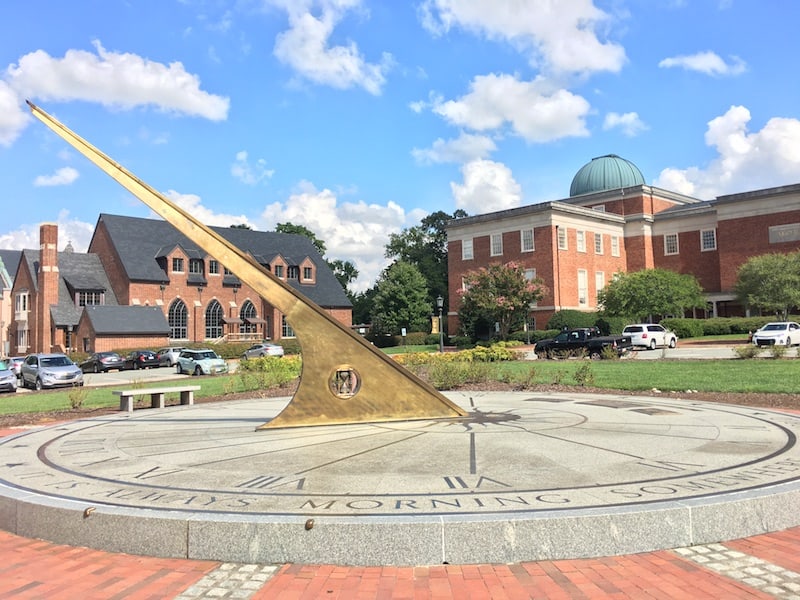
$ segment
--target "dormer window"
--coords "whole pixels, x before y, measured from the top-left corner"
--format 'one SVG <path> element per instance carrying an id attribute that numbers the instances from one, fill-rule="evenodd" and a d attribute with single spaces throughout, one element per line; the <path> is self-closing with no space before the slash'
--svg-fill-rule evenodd
<path id="1" fill-rule="evenodd" d="M 299 279 L 299 267 L 295 266 L 289 266 L 287 270 L 287 278 L 290 279 Z"/>
<path id="2" fill-rule="evenodd" d="M 285 277 L 284 276 L 284 266 L 282 265 L 275 265 L 274 269 L 274 273 L 276 277 L 281 278 Z"/>
<path id="3" fill-rule="evenodd" d="M 184 259 L 180 257 L 173 257 L 172 260 L 172 272 L 177 273 L 184 273 Z"/>
<path id="4" fill-rule="evenodd" d="M 313 281 L 314 277 L 313 276 L 313 271 L 312 267 L 303 267 L 303 280 L 306 281 Z"/>
<path id="5" fill-rule="evenodd" d="M 203 274 L 203 261 L 200 259 L 190 259 L 189 264 L 189 274 Z"/>
<path id="6" fill-rule="evenodd" d="M 98 306 L 104 304 L 104 294 L 100 291 L 79 291 L 76 295 L 76 302 L 77 306 Z"/>

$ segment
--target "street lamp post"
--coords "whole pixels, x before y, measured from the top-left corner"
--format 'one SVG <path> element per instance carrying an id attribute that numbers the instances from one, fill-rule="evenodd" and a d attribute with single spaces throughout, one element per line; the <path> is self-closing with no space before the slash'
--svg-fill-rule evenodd
<path id="1" fill-rule="evenodd" d="M 439 352 L 444 352 L 444 341 L 442 325 L 442 316 L 444 300 L 440 294 L 436 299 L 436 305 L 438 309 L 439 341 Z"/>

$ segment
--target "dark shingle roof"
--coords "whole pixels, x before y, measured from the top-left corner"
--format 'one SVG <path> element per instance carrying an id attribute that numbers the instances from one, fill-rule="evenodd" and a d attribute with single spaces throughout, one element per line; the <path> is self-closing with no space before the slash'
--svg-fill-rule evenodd
<path id="1" fill-rule="evenodd" d="M 16 277 L 16 273 L 22 254 L 22 250 L 0 250 L 0 256 L 12 280 Z"/>
<path id="2" fill-rule="evenodd" d="M 75 305 L 74 293 L 82 291 L 103 292 L 105 304 L 114 306 L 118 303 L 108 278 L 98 256 L 94 254 L 67 252 L 58 252 L 59 281 L 58 304 L 51 307 L 51 315 L 55 326 L 76 326 L 83 308 Z M 22 250 L 23 258 L 33 276 L 35 289 L 39 291 L 39 283 L 36 275 L 38 271 L 40 254 L 38 250 Z"/>
<path id="3" fill-rule="evenodd" d="M 166 221 L 106 214 L 100 214 L 98 226 L 103 223 L 121 259 L 121 265 L 130 280 L 140 282 L 165 283 L 169 277 L 156 259 L 176 246 L 180 246 L 189 256 L 206 256 L 205 252 Z M 316 285 L 301 285 L 297 280 L 287 280 L 288 284 L 317 304 L 324 307 L 351 307 L 350 302 L 341 286 L 309 238 L 301 235 L 254 231 L 249 229 L 212 227 L 212 229 L 240 249 L 266 262 L 278 255 L 282 256 L 290 265 L 299 265 L 307 256 L 316 266 Z"/>
<path id="4" fill-rule="evenodd" d="M 103 335 L 169 335 L 170 329 L 167 320 L 159 307 L 139 306 L 102 306 L 87 306 L 84 310 L 96 334 Z"/>

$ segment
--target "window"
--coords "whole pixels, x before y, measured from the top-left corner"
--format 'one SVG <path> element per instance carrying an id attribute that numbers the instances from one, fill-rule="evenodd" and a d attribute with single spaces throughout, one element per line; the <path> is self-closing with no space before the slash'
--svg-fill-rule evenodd
<path id="1" fill-rule="evenodd" d="M 212 260 L 209 260 L 208 270 L 209 274 L 214 275 L 218 275 L 220 271 L 219 270 L 219 262 L 215 260 L 211 259 Z"/>
<path id="2" fill-rule="evenodd" d="M 473 239 L 467 240 L 462 240 L 462 260 L 473 260 Z"/>
<path id="3" fill-rule="evenodd" d="M 77 306 L 82 306 L 103 305 L 103 292 L 77 292 Z"/>
<path id="4" fill-rule="evenodd" d="M 240 333 L 245 334 L 253 334 L 257 332 L 257 325 L 255 321 L 257 314 L 256 308 L 250 300 L 246 300 L 240 310 L 240 317 L 242 321 L 240 328 Z"/>
<path id="5" fill-rule="evenodd" d="M 595 290 L 598 294 L 605 286 L 605 277 L 604 272 L 598 271 L 595 275 Z"/>
<path id="6" fill-rule="evenodd" d="M 282 315 L 282 338 L 291 338 L 295 337 L 295 333 L 287 321 L 285 315 Z"/>
<path id="7" fill-rule="evenodd" d="M 181 299 L 176 299 L 171 304 L 168 311 L 168 323 L 170 330 L 170 339 L 188 339 L 188 312 L 185 304 Z"/>
<path id="8" fill-rule="evenodd" d="M 28 346 L 29 330 L 24 328 L 19 328 L 16 333 L 16 337 L 17 345 L 20 350 L 27 349 Z"/>
<path id="9" fill-rule="evenodd" d="M 701 251 L 712 251 L 717 249 L 716 237 L 716 233 L 715 229 L 710 229 L 706 230 L 701 230 Z"/>
<path id="10" fill-rule="evenodd" d="M 521 252 L 530 252 L 534 251 L 534 244 L 533 229 L 525 229 L 520 231 L 521 237 Z"/>
<path id="11" fill-rule="evenodd" d="M 664 237 L 664 255 L 675 255 L 679 253 L 678 236 L 676 232 L 671 234 L 666 234 Z"/>
<path id="12" fill-rule="evenodd" d="M 189 259 L 189 274 L 203 274 L 203 261 L 200 259 Z"/>
<path id="13" fill-rule="evenodd" d="M 205 331 L 205 339 L 218 339 L 222 337 L 222 322 L 223 310 L 221 304 L 216 300 L 212 300 L 209 304 L 205 312 L 205 320 L 206 324 Z"/>
<path id="14" fill-rule="evenodd" d="M 558 250 L 568 250 L 567 240 L 566 229 L 561 227 L 557 227 Z"/>
<path id="15" fill-rule="evenodd" d="M 607 210 L 606 209 L 605 205 L 594 205 L 596 206 L 592 206 L 592 209 L 599 212 L 604 212 Z"/>
<path id="16" fill-rule="evenodd" d="M 611 255 L 615 257 L 620 257 L 620 253 L 619 236 L 611 236 Z"/>
<path id="17" fill-rule="evenodd" d="M 579 229 L 576 233 L 576 248 L 578 252 L 586 252 L 585 239 L 585 232 Z"/>
<path id="18" fill-rule="evenodd" d="M 233 275 L 232 271 L 230 271 L 227 267 L 223 267 L 223 274 L 229 276 Z"/>
<path id="19" fill-rule="evenodd" d="M 289 266 L 287 269 L 287 278 L 290 279 L 299 279 L 299 267 L 295 266 Z"/>
<path id="20" fill-rule="evenodd" d="M 587 306 L 588 302 L 588 276 L 586 270 L 580 269 L 578 272 L 578 302 L 579 306 Z"/>
<path id="21" fill-rule="evenodd" d="M 598 233 L 594 233 L 594 242 L 595 254 L 599 255 L 603 255 L 603 239 L 602 234 Z"/>
<path id="22" fill-rule="evenodd" d="M 490 256 L 499 256 L 503 254 L 503 245 L 502 234 L 491 234 L 491 247 Z"/>
<path id="23" fill-rule="evenodd" d="M 172 259 L 172 271 L 175 273 L 184 273 L 184 259 L 176 257 Z"/>
<path id="24" fill-rule="evenodd" d="M 274 272 L 275 276 L 279 278 L 283 278 L 284 274 L 284 266 L 282 265 L 275 265 L 274 270 Z"/>
<path id="25" fill-rule="evenodd" d="M 303 267 L 303 280 L 306 281 L 313 281 L 313 271 L 312 267 Z"/>
<path id="26" fill-rule="evenodd" d="M 525 269 L 524 275 L 526 280 L 528 281 L 532 281 L 536 279 L 536 269 L 534 268 L 528 268 L 530 269 Z"/>
<path id="27" fill-rule="evenodd" d="M 18 313 L 23 312 L 27 312 L 29 309 L 29 293 L 27 291 L 16 294 L 15 299 L 15 311 Z"/>

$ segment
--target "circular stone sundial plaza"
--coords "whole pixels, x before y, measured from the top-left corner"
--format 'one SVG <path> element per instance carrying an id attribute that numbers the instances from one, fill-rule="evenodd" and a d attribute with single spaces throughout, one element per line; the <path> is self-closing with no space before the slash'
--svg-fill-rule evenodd
<path id="1" fill-rule="evenodd" d="M 0 441 L 0 527 L 14 533 L 58 542 L 147 555 L 249 562 L 309 562 L 398 565 L 509 562 L 611 555 L 715 542 L 799 525 L 800 457 L 797 440 L 800 418 L 766 410 L 664 398 L 544 393 L 458 392 L 445 395 L 468 412 L 468 416 L 451 419 L 304 427 L 256 431 L 257 426 L 279 413 L 289 399 L 264 399 L 146 410 L 77 421 L 22 433 Z"/>

